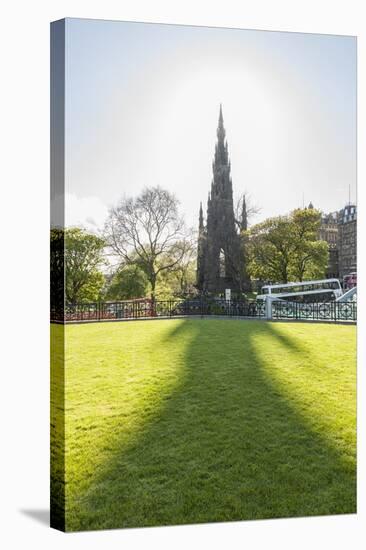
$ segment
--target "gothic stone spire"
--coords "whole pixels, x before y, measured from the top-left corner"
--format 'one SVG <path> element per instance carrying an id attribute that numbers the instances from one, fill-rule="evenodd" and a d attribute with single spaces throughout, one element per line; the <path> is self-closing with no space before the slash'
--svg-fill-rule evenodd
<path id="1" fill-rule="evenodd" d="M 228 147 L 226 139 L 225 140 L 226 134 L 223 120 L 222 107 L 220 103 L 220 108 L 218 125 L 217 132 L 217 143 L 215 149 L 215 154 L 213 166 L 214 176 L 215 174 L 215 168 L 216 170 L 220 167 L 228 167 L 230 173 L 228 153 Z"/>
<path id="2" fill-rule="evenodd" d="M 227 288 L 237 291 L 241 291 L 241 279 L 242 267 L 241 263 L 240 238 L 237 232 L 234 215 L 232 183 L 230 172 L 230 165 L 221 104 L 220 107 L 217 134 L 217 139 L 213 164 L 213 177 L 211 185 L 211 191 L 207 205 L 207 223 L 204 233 L 204 241 L 200 236 L 198 251 L 199 257 L 197 263 L 197 285 L 200 290 L 207 291 L 211 293 L 221 293 Z M 203 215 L 200 211 L 200 231 L 203 224 Z"/>
<path id="3" fill-rule="evenodd" d="M 196 284 L 197 288 L 202 290 L 204 285 L 205 266 L 206 250 L 206 240 L 204 223 L 203 214 L 202 203 L 201 201 L 199 212 L 199 229 L 198 236 L 197 259 Z"/>
<path id="4" fill-rule="evenodd" d="M 242 203 L 242 208 L 240 224 L 240 229 L 245 231 L 248 229 L 247 210 L 245 194 L 243 194 Z"/>
<path id="5" fill-rule="evenodd" d="M 203 231 L 204 227 L 203 215 L 202 202 L 200 202 L 199 217 L 199 230 L 200 232 Z"/>

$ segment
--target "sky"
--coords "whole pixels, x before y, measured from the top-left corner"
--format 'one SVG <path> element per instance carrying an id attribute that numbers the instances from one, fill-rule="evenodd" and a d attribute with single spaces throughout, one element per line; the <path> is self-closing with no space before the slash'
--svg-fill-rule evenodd
<path id="1" fill-rule="evenodd" d="M 231 162 L 234 197 L 246 191 L 260 211 L 251 223 L 256 223 L 268 217 L 283 214 L 310 202 L 327 213 L 341 208 L 349 201 L 356 202 L 356 38 L 340 36 L 75 19 L 66 19 L 65 141 L 66 225 L 80 225 L 96 231 L 102 228 L 110 207 L 117 204 L 122 197 L 137 195 L 143 188 L 158 185 L 175 193 L 189 226 L 197 227 L 200 200 L 205 210 L 212 177 L 212 166 L 220 102 L 222 106 Z"/>

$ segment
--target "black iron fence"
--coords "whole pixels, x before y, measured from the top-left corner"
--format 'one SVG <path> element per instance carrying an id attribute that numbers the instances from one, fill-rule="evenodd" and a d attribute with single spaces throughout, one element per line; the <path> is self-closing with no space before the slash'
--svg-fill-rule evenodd
<path id="1" fill-rule="evenodd" d="M 98 302 L 71 304 L 66 304 L 63 311 L 55 309 L 51 310 L 51 321 L 62 322 L 95 321 L 152 318 L 169 318 L 183 316 L 209 316 L 215 315 L 222 316 L 294 320 L 327 321 L 341 322 L 346 321 L 355 322 L 357 318 L 357 302 L 300 303 L 280 301 L 273 301 L 267 311 L 265 302 L 257 301 L 248 301 L 202 300 L 198 299 L 154 301 L 147 299 L 138 300 L 111 302 Z"/>
<path id="2" fill-rule="evenodd" d="M 313 303 L 301 303 L 278 301 L 272 301 L 272 319 L 289 319 L 302 320 L 325 321 L 343 322 L 344 321 L 357 321 L 357 302 L 341 302 Z"/>
<path id="3" fill-rule="evenodd" d="M 99 302 L 71 304 L 66 304 L 63 311 L 58 311 L 54 309 L 51 313 L 51 320 L 61 322 L 84 321 L 95 321 L 129 319 L 186 316 L 196 316 L 217 315 L 232 316 L 255 317 L 264 317 L 265 313 L 265 304 L 254 301 L 236 301 L 214 300 L 210 301 L 197 299 L 189 300 L 180 300 L 167 300 L 163 301 L 139 300 L 112 302 Z"/>

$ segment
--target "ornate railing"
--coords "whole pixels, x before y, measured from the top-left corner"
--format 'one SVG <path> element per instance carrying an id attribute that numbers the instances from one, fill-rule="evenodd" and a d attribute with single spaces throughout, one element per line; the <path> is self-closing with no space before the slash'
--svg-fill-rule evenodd
<path id="1" fill-rule="evenodd" d="M 112 302 L 98 302 L 71 304 L 66 304 L 64 308 L 64 312 L 51 311 L 51 321 L 61 322 L 84 321 L 95 321 L 129 319 L 187 316 L 197 316 L 216 315 L 250 317 L 264 317 L 265 313 L 265 307 L 263 303 L 251 301 L 202 300 L 198 299 L 154 301 L 147 299 L 139 300 Z"/>
<path id="2" fill-rule="evenodd" d="M 299 303 L 279 301 L 272 301 L 272 319 L 288 319 L 303 320 L 326 321 L 342 322 L 343 321 L 357 321 L 357 302 L 341 302 L 313 303 Z"/>
<path id="3" fill-rule="evenodd" d="M 270 311 L 266 310 L 265 302 L 257 301 L 227 301 L 219 299 L 213 300 L 190 299 L 164 300 L 153 301 L 149 299 L 113 302 L 98 302 L 71 304 L 66 304 L 63 311 L 51 310 L 51 321 L 60 322 L 98 321 L 149 318 L 168 318 L 186 316 L 210 316 L 215 315 L 220 316 L 264 318 L 295 320 L 332 321 L 336 322 L 349 321 L 355 322 L 357 318 L 357 302 L 298 303 L 281 301 L 272 301 Z"/>

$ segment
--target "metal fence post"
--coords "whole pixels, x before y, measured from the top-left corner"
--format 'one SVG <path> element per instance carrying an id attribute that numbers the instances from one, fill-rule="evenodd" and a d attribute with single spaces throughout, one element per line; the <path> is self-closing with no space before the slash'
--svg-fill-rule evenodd
<path id="1" fill-rule="evenodd" d="M 267 295 L 265 304 L 266 316 L 267 320 L 271 320 L 272 318 L 272 300 Z"/>

